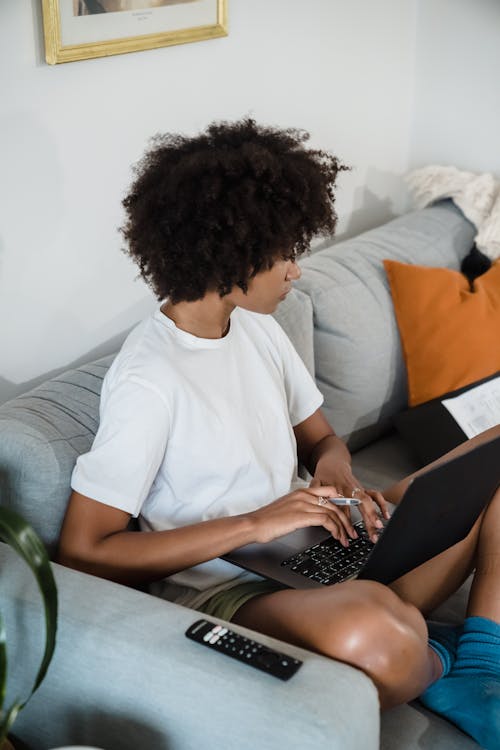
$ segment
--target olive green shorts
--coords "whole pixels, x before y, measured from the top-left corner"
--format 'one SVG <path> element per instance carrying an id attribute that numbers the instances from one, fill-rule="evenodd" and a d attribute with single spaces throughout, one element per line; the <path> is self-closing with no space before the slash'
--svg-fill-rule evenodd
<path id="1" fill-rule="evenodd" d="M 197 608 L 199 611 L 211 616 L 225 620 L 230 621 L 241 606 L 253 598 L 260 595 L 275 592 L 285 588 L 277 583 L 265 580 L 266 581 L 255 581 L 243 583 L 217 593 Z"/>

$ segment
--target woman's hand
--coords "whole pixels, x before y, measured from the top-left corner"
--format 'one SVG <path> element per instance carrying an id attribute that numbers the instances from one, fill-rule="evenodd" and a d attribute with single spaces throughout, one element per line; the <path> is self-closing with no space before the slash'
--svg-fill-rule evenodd
<path id="1" fill-rule="evenodd" d="M 330 532 L 343 546 L 347 547 L 349 537 L 355 539 L 358 535 L 351 523 L 350 519 L 342 510 L 331 503 L 327 498 L 340 496 L 335 486 L 326 486 L 322 485 L 296 490 L 287 494 L 267 505 L 246 515 L 255 525 L 255 542 L 264 543 L 301 528 L 312 526 L 322 526 Z"/>
<path id="2" fill-rule="evenodd" d="M 379 531 L 384 527 L 380 515 L 386 520 L 390 519 L 389 505 L 380 491 L 373 489 L 366 489 L 353 475 L 350 463 L 346 461 L 329 461 L 318 462 L 314 476 L 310 484 L 310 489 L 321 488 L 325 485 L 334 485 L 338 490 L 338 495 L 359 500 L 361 504 L 359 509 L 367 532 L 372 542 L 377 542 Z M 348 506 L 341 510 L 350 520 L 350 510 Z"/>

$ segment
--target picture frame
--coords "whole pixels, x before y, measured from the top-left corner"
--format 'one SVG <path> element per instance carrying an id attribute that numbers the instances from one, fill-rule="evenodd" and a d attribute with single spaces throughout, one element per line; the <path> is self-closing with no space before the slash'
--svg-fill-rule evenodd
<path id="1" fill-rule="evenodd" d="M 101 57 L 217 38 L 227 35 L 227 0 L 42 0 L 46 60 L 49 65 Z"/>

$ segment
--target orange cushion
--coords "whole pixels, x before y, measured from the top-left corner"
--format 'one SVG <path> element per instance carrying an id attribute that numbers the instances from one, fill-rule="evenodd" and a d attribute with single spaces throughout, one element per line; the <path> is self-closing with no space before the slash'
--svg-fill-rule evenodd
<path id="1" fill-rule="evenodd" d="M 469 282 L 463 274 L 455 270 L 409 265 L 390 260 L 383 260 L 389 282 L 408 375 L 409 404 L 414 406 L 474 382 L 500 370 L 500 261 L 495 262 L 489 270 L 474 281 L 474 290 L 470 290 Z"/>

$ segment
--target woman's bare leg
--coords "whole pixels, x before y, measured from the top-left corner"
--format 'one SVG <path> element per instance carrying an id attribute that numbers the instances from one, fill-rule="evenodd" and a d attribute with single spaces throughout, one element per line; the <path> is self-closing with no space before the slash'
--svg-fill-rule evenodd
<path id="1" fill-rule="evenodd" d="M 286 590 L 256 597 L 241 607 L 233 618 L 234 622 L 280 639 L 323 654 L 361 669 L 371 678 L 377 687 L 382 708 L 386 708 L 406 702 L 422 693 L 440 674 L 439 658 L 427 647 L 427 630 L 424 619 L 415 607 L 404 602 L 387 587 L 371 581 L 350 581 L 323 589 L 301 590 Z"/>
<path id="2" fill-rule="evenodd" d="M 480 529 L 475 562 L 476 567 L 468 603 L 467 616 L 486 617 L 500 624 L 500 488 L 484 514 Z"/>

